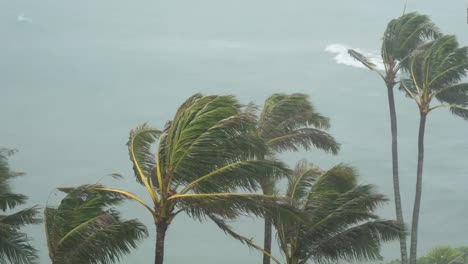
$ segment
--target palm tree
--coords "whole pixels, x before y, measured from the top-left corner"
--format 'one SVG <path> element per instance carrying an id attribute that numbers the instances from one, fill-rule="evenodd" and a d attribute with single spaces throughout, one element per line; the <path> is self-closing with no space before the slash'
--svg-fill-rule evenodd
<path id="1" fill-rule="evenodd" d="M 41 222 L 37 216 L 38 212 L 38 207 L 30 207 L 8 215 L 0 214 L 0 263 L 13 263 L 24 264 L 35 263 L 37 258 L 36 251 L 29 243 L 30 240 L 26 234 L 19 231 L 22 226 L 29 224 L 36 224 Z M 16 207 L 16 206 L 25 204 L 27 197 L 24 195 L 13 193 L 10 187 L 10 180 L 17 177 L 25 174 L 17 172 L 11 170 L 8 163 L 8 157 L 12 155 L 14 151 L 4 149 L 0 149 L 0 209 L 3 213 Z"/>
<path id="2" fill-rule="evenodd" d="M 416 190 L 413 213 L 411 235 L 410 264 L 415 264 L 417 256 L 417 246 L 418 228 L 421 200 L 424 153 L 424 140 L 426 121 L 428 114 L 436 109 L 443 108 L 448 108 L 454 114 L 468 120 L 468 83 L 460 83 L 460 81 L 466 74 L 468 67 L 468 47 L 460 47 L 454 35 L 447 35 L 435 40 L 426 48 L 421 50 L 413 55 L 410 61 L 409 68 L 409 79 L 401 80 L 401 87 L 406 93 L 416 104 L 419 110 L 420 116 L 418 140 L 418 156 Z M 433 105 L 433 99 L 437 99 L 441 103 L 437 105 Z"/>
<path id="3" fill-rule="evenodd" d="M 55 264 L 78 264 L 82 263 L 97 264 L 102 264 L 113 263 L 120 260 L 121 255 L 130 253 L 131 249 L 136 248 L 137 242 L 148 236 L 148 233 L 145 226 L 137 220 L 122 220 L 119 213 L 112 207 L 120 203 L 124 199 L 111 193 L 99 193 L 86 191 L 92 188 L 98 188 L 103 187 L 98 185 L 84 185 L 68 193 L 57 208 L 51 207 L 46 207 L 44 211 L 46 234 L 50 260 Z"/>
<path id="4" fill-rule="evenodd" d="M 422 15 L 415 13 L 409 13 L 402 16 L 389 22 L 383 36 L 381 54 L 384 66 L 384 72 L 379 71 L 373 63 L 363 55 L 354 50 L 349 50 L 349 54 L 371 70 L 377 73 L 383 80 L 387 88 L 387 93 L 390 116 L 390 122 L 392 142 L 392 165 L 395 206 L 397 221 L 404 224 L 399 183 L 398 160 L 397 125 L 397 119 L 394 98 L 394 87 L 396 83 L 396 77 L 402 71 L 406 71 L 409 58 L 411 54 L 428 40 L 436 38 L 440 36 L 439 30 L 430 20 L 428 16 Z M 406 238 L 403 234 L 400 239 L 401 262 L 406 264 L 408 260 L 407 251 Z"/>
<path id="5" fill-rule="evenodd" d="M 101 187 L 93 188 L 94 191 L 115 193 L 136 201 L 143 205 L 153 217 L 156 227 L 155 264 L 163 264 L 166 232 L 174 219 L 179 213 L 184 212 L 189 216 L 198 220 L 210 219 L 227 234 L 251 246 L 261 249 L 249 240 L 237 234 L 226 224 L 225 219 L 233 219 L 245 213 L 263 217 L 270 216 L 273 222 L 292 220 L 298 220 L 297 216 L 287 203 L 273 196 L 251 193 L 259 188 L 259 182 L 265 177 L 272 178 L 285 176 L 290 172 L 283 163 L 273 160 L 257 160 L 258 155 L 268 156 L 268 148 L 251 134 L 256 122 L 253 111 L 245 111 L 233 96 L 205 96 L 196 93 L 181 105 L 172 121 L 168 122 L 162 131 L 143 125 L 131 131 L 128 146 L 130 158 L 133 164 L 137 180 L 148 192 L 151 204 L 134 194 L 124 190 Z M 153 145 L 157 140 L 156 155 L 152 153 Z"/>
<path id="6" fill-rule="evenodd" d="M 275 153 L 279 153 L 285 151 L 298 151 L 300 147 L 308 150 L 314 147 L 337 155 L 339 149 L 339 145 L 332 136 L 325 131 L 330 127 L 329 119 L 323 116 L 315 110 L 307 95 L 298 93 L 292 94 L 274 94 L 265 100 L 264 106 L 260 114 L 254 134 L 265 143 Z M 263 264 L 269 264 L 271 251 L 272 229 L 271 219 L 265 217 L 264 236 L 264 249 L 267 253 L 263 255 Z M 273 195 L 275 192 L 275 180 L 271 178 L 265 178 L 261 183 L 262 190 L 265 195 Z"/>
<path id="7" fill-rule="evenodd" d="M 395 221 L 381 220 L 373 213 L 379 205 L 386 201 L 383 195 L 376 193 L 372 185 L 357 185 L 356 180 L 356 173 L 354 169 L 348 166 L 340 164 L 327 171 L 322 170 L 309 164 L 304 160 L 297 164 L 293 175 L 289 181 L 286 195 L 290 200 L 291 205 L 308 217 L 304 223 L 295 224 L 281 223 L 275 226 L 278 233 L 279 246 L 285 256 L 287 264 L 304 264 L 310 261 L 317 263 L 327 263 L 345 259 L 351 261 L 374 260 L 380 258 L 380 248 L 381 242 L 397 239 L 403 231 L 400 224 Z"/>

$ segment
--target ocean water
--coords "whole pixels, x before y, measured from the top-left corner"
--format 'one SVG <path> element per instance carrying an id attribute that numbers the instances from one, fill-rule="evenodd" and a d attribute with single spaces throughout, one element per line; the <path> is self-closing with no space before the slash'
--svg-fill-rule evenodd
<path id="1" fill-rule="evenodd" d="M 0 146 L 20 149 L 10 161 L 14 167 L 27 173 L 27 177 L 15 181 L 15 189 L 30 196 L 29 205 L 57 204 L 61 196 L 54 188 L 95 182 L 105 175 L 116 172 L 126 175 L 125 180 L 117 181 L 105 178 L 103 182 L 109 186 L 124 187 L 146 198 L 144 191 L 133 179 L 125 145 L 129 130 L 146 121 L 158 128 L 172 117 L 180 103 L 196 92 L 208 94 L 236 94 L 242 102 L 252 101 L 260 105 L 272 92 L 307 93 L 321 113 L 331 118 L 333 135 L 343 144 L 339 156 L 326 155 L 317 151 L 283 154 L 284 159 L 291 165 L 303 157 L 327 169 L 340 162 L 351 164 L 359 170 L 362 182 L 376 184 L 380 191 L 392 197 L 390 137 L 386 92 L 380 79 L 348 57 L 345 50 L 349 47 L 357 48 L 374 58 L 377 65 L 382 32 L 389 20 L 402 14 L 405 1 L 364 0 L 358 1 L 280 1 L 252 0 L 222 1 L 212 0 L 138 1 L 108 0 L 56 1 L 0 0 Z M 423 200 L 420 225 L 420 256 L 436 245 L 468 245 L 467 209 L 468 123 L 441 110 L 431 114 L 427 126 Z M 197 222 L 181 214 L 169 229 L 166 245 L 166 263 L 259 263 L 261 255 L 228 238 L 212 224 Z M 396 97 L 399 122 L 400 171 L 405 219 L 410 220 L 414 194 L 418 116 L 416 106 L 401 94 Z M 409 0 L 405 11 L 416 11 L 430 15 L 444 32 L 457 35 L 461 45 L 468 45 L 467 1 Z M 122 259 L 121 263 L 152 263 L 154 256 L 154 229 L 150 216 L 137 204 L 129 202 L 121 207 L 125 218 L 137 218 L 147 224 L 151 235 L 133 253 Z M 262 243 L 262 220 L 243 218 L 233 224 L 239 232 Z M 40 251 L 41 263 L 49 263 L 43 227 L 39 225 L 26 228 L 36 246 Z M 396 242 L 383 245 L 383 253 L 387 260 L 397 258 L 399 254 Z M 391 202 L 379 210 L 382 217 L 394 218 L 394 210 Z M 280 253 L 275 249 L 274 254 L 280 258 Z"/>

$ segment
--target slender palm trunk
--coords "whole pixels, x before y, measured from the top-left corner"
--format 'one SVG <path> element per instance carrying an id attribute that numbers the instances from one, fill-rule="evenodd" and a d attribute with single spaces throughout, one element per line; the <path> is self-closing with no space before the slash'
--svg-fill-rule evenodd
<path id="1" fill-rule="evenodd" d="M 164 223 L 162 224 L 156 224 L 156 244 L 155 249 L 156 253 L 155 256 L 155 264 L 163 264 L 164 256 L 164 249 L 165 237 L 168 226 L 169 225 Z"/>
<path id="2" fill-rule="evenodd" d="M 272 223 L 270 218 L 269 217 L 265 217 L 264 236 L 264 249 L 267 253 L 271 254 L 272 233 Z M 270 264 L 270 256 L 269 256 L 266 254 L 264 254 L 263 257 L 263 264 Z"/>
<path id="3" fill-rule="evenodd" d="M 395 203 L 396 215 L 398 223 L 404 225 L 404 219 L 403 217 L 401 200 L 399 179 L 398 158 L 397 128 L 397 120 L 395 106 L 394 98 L 393 85 L 387 85 L 388 95 L 388 99 L 390 114 L 391 133 L 392 141 L 392 160 L 393 182 L 394 195 Z M 400 234 L 400 242 L 401 264 L 407 264 L 408 260 L 406 238 L 405 234 Z"/>
<path id="4" fill-rule="evenodd" d="M 424 140 L 425 128 L 427 113 L 420 111 L 420 122 L 418 140 L 418 153 L 417 174 L 416 189 L 414 206 L 413 213 L 411 235 L 411 240 L 410 255 L 409 264 L 416 264 L 417 253 L 418 231 L 419 216 L 421 203 L 422 185 L 423 164 L 424 156 Z"/>

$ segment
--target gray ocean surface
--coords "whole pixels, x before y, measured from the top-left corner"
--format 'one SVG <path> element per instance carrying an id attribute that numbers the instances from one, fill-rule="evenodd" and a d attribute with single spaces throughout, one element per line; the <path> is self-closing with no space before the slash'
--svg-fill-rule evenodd
<path id="1" fill-rule="evenodd" d="M 382 32 L 389 20 L 402 14 L 405 1 L 371 0 L 347 1 L 288 1 L 242 0 L 230 1 L 208 0 L 191 1 L 57 0 L 0 0 L 0 146 L 20 149 L 10 162 L 14 168 L 26 172 L 27 176 L 15 181 L 14 188 L 30 197 L 28 205 L 57 205 L 62 197 L 54 188 L 95 182 L 105 175 L 116 172 L 126 175 L 124 180 L 102 179 L 106 185 L 125 188 L 147 198 L 146 193 L 134 180 L 125 145 L 129 130 L 144 122 L 161 128 L 186 98 L 197 92 L 208 94 L 236 94 L 244 104 L 251 101 L 261 105 L 265 98 L 276 92 L 309 94 L 318 110 L 332 119 L 331 133 L 343 144 L 339 156 L 326 155 L 318 151 L 284 154 L 284 158 L 291 165 L 304 158 L 324 168 L 343 162 L 354 166 L 359 170 L 362 182 L 376 184 L 379 190 L 392 198 L 389 116 L 385 89 L 381 80 L 374 74 L 358 66 L 345 55 L 346 47 L 358 48 L 370 54 L 378 54 Z M 437 245 L 468 246 L 467 174 L 468 170 L 468 123 L 441 109 L 430 115 L 427 126 L 423 200 L 420 227 L 420 256 Z M 169 229 L 166 245 L 166 262 L 215 264 L 260 263 L 261 255 L 226 236 L 212 224 L 196 222 L 181 214 Z M 418 124 L 418 112 L 413 102 L 398 92 L 397 97 L 401 183 L 405 220 L 409 223 L 413 204 L 416 167 L 416 140 Z M 456 34 L 462 45 L 468 45 L 467 1 L 408 0 L 407 10 L 428 14 L 445 33 Z M 155 229 L 148 213 L 136 203 L 127 202 L 121 208 L 125 218 L 137 218 L 146 223 L 151 235 L 131 254 L 124 257 L 120 263 L 153 263 Z M 262 219 L 243 218 L 233 224 L 239 232 L 262 243 Z M 26 228 L 36 246 L 40 251 L 41 263 L 49 263 L 43 225 Z M 399 255 L 397 242 L 383 245 L 385 260 L 396 259 Z M 394 218 L 394 205 L 390 202 L 379 210 L 382 217 Z M 282 258 L 276 247 L 273 255 Z"/>

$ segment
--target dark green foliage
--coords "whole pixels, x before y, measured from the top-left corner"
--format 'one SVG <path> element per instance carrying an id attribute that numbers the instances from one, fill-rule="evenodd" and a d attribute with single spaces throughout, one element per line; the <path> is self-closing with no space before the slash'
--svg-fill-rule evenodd
<path id="1" fill-rule="evenodd" d="M 302 224 L 293 224 L 283 223 L 275 224 L 278 234 L 278 240 L 288 264 L 303 264 L 310 260 L 316 263 L 326 263 L 341 260 L 359 261 L 380 259 L 380 248 L 381 242 L 397 239 L 404 229 L 394 221 L 380 219 L 374 213 L 378 206 L 387 200 L 376 192 L 372 185 L 357 185 L 355 169 L 345 165 L 338 165 L 327 171 L 323 171 L 302 161 L 297 166 L 294 174 L 289 181 L 287 193 L 290 203 L 304 214 L 305 220 Z"/>
<path id="2" fill-rule="evenodd" d="M 113 263 L 119 260 L 121 256 L 130 253 L 131 249 L 136 248 L 138 241 L 148 236 L 147 230 L 143 224 L 136 220 L 122 220 L 119 214 L 112 206 L 118 205 L 122 200 L 122 198 L 113 194 L 90 192 L 89 189 L 100 186 L 94 186 L 86 185 L 69 192 L 57 208 L 47 207 L 44 212 L 47 240 L 49 251 L 49 255 L 53 263 L 60 264 L 79 264 L 98 263 L 102 264 Z"/>
<path id="3" fill-rule="evenodd" d="M 25 225 L 41 223 L 38 217 L 38 207 L 27 208 L 10 214 L 4 214 L 5 212 L 25 203 L 27 198 L 26 196 L 19 194 L 13 193 L 10 187 L 10 181 L 16 177 L 23 175 L 23 173 L 14 172 L 10 168 L 8 162 L 8 157 L 12 155 L 14 151 L 0 149 L 0 234 L 0 264 L 9 263 L 21 264 L 36 263 L 37 258 L 36 251 L 29 243 L 30 239 L 25 233 L 20 232 L 20 228 Z"/>

